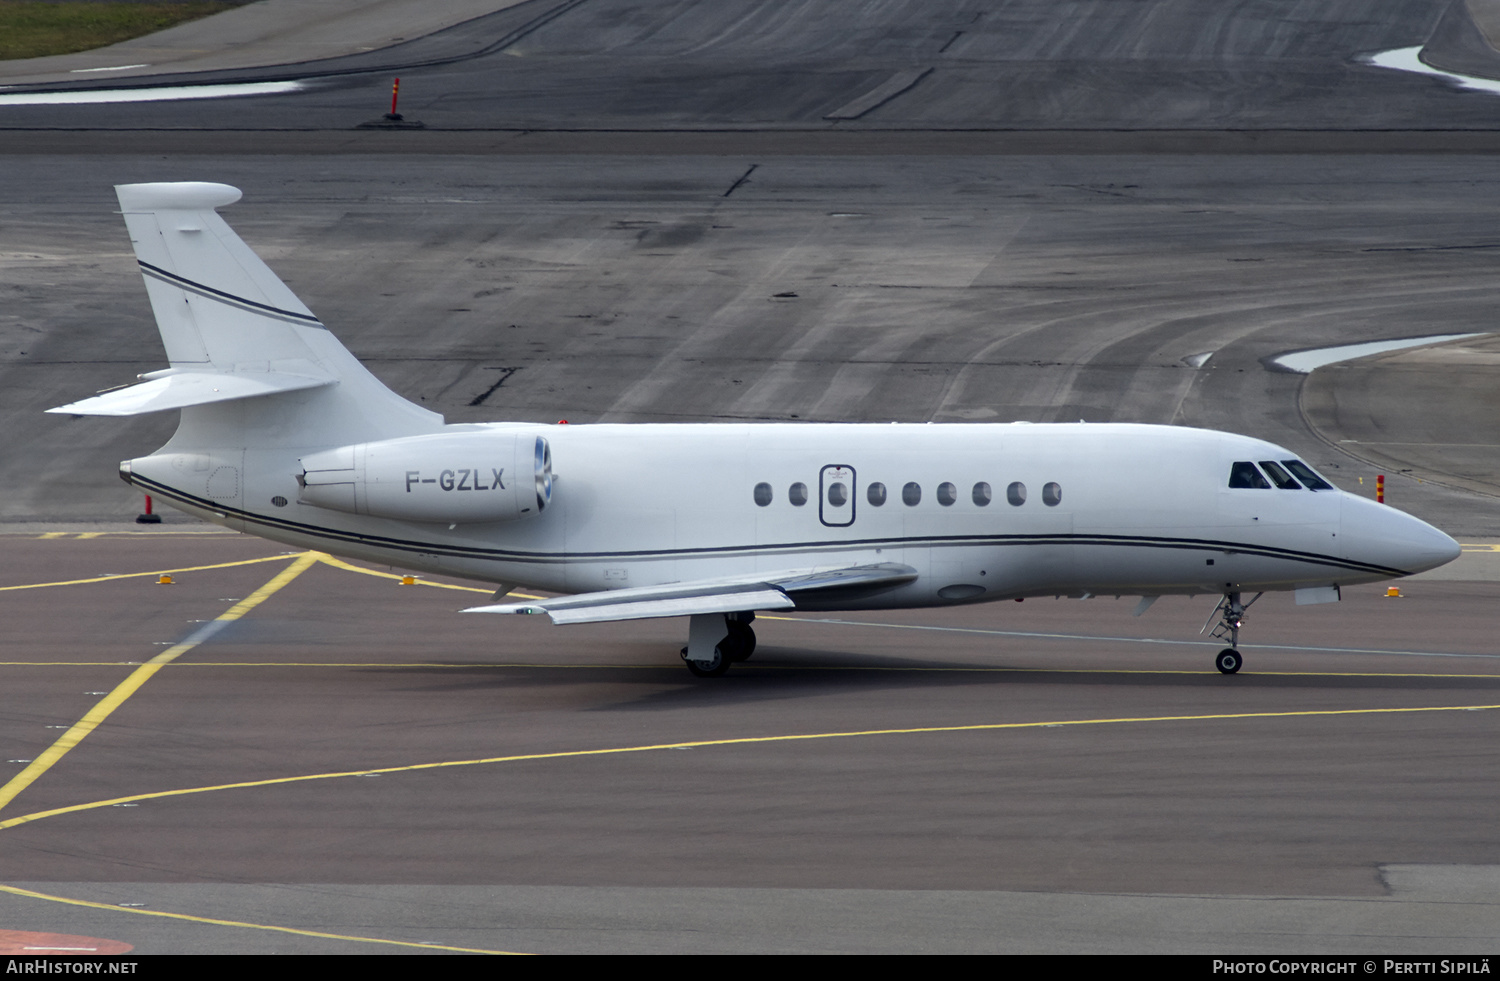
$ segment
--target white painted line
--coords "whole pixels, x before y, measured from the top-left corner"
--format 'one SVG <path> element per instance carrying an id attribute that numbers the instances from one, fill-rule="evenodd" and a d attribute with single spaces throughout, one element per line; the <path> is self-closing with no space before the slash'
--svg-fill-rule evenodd
<path id="1" fill-rule="evenodd" d="M 150 67 L 149 63 L 137 64 L 79 69 L 70 70 L 70 73 L 86 73 L 116 71 L 147 67 Z"/>
<path id="2" fill-rule="evenodd" d="M 1318 367 L 1380 353 L 1481 336 L 1485 336 L 1486 332 L 1472 332 L 1350 344 L 1295 352 L 1272 359 L 1274 363 L 1297 373 L 1309 373 Z"/>
<path id="3" fill-rule="evenodd" d="M 220 98 L 259 95 L 285 94 L 299 91 L 306 87 L 306 83 L 294 80 L 241 83 L 106 90 L 0 94 L 0 107 L 23 105 L 100 104 Z"/>
<path id="4" fill-rule="evenodd" d="M 1500 81 L 1448 72 L 1431 67 L 1420 60 L 1419 54 L 1422 49 L 1418 46 L 1387 51 L 1376 54 L 1365 59 L 1366 63 L 1378 67 L 1424 74 L 1444 78 L 1456 83 L 1462 88 L 1500 94 Z"/>

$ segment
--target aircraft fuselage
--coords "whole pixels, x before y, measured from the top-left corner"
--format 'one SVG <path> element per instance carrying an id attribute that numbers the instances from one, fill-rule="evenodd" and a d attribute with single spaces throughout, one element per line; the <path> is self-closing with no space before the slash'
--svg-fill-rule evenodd
<path id="1" fill-rule="evenodd" d="M 1046 595 L 1214 593 L 1371 582 L 1409 574 L 1452 559 L 1452 540 L 1417 519 L 1332 488 L 1228 486 L 1235 463 L 1296 460 L 1287 450 L 1247 437 L 1179 427 L 1120 424 L 841 424 L 555 425 L 445 426 L 469 437 L 465 447 L 402 471 L 395 494 L 428 491 L 435 501 L 452 500 L 452 515 L 472 513 L 474 502 L 532 478 L 515 467 L 508 445 L 540 435 L 551 448 L 554 486 L 546 509 L 504 520 L 403 520 L 348 513 L 298 502 L 305 452 L 251 449 L 215 458 L 164 451 L 129 463 L 127 479 L 209 520 L 295 545 L 431 572 L 570 593 L 892 562 L 916 570 L 916 579 L 901 585 L 798 603 L 801 608 L 913 607 Z"/>

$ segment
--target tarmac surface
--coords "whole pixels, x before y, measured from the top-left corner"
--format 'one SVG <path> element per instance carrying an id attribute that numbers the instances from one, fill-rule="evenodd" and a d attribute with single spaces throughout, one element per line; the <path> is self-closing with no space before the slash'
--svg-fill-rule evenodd
<path id="1" fill-rule="evenodd" d="M 421 948 L 547 952 L 1491 952 L 1498 926 L 1495 759 L 1500 673 L 1488 616 L 1500 590 L 1500 551 L 1479 542 L 1458 562 L 1465 580 L 1415 579 L 1393 600 L 1376 587 L 1352 588 L 1338 607 L 1299 608 L 1275 595 L 1252 609 L 1246 671 L 1226 678 L 1210 666 L 1216 645 L 1195 634 L 1212 601 L 1166 598 L 1137 620 L 1128 601 L 1039 601 L 920 614 L 761 617 L 756 657 L 708 685 L 677 663 L 675 621 L 553 628 L 538 618 L 465 617 L 454 612 L 486 591 L 400 585 L 392 572 L 330 566 L 239 535 L 38 531 L 6 537 L 0 670 L 9 704 L 0 725 L 12 775 L 45 758 L 57 737 L 113 700 L 113 713 L 0 808 L 7 927 L 115 939 L 147 952 L 349 952 Z M 150 658 L 171 659 L 131 689 Z"/>
<path id="2" fill-rule="evenodd" d="M 1354 341 L 1491 330 L 1492 213 L 1500 210 L 1500 184 L 1467 155 L 1091 155 L 802 157 L 613 155 L 177 157 L 15 155 L 0 193 L 0 258 L 8 301 L 0 310 L 0 414 L 27 422 L 8 437 L 23 466 L 0 469 L 0 519 L 133 519 L 140 501 L 115 475 L 119 459 L 151 451 L 171 434 L 171 416 L 100 420 L 41 415 L 37 409 L 66 403 L 163 366 L 161 348 L 109 185 L 147 179 L 221 179 L 247 191 L 226 217 L 352 349 L 397 391 L 458 421 L 517 419 L 549 422 L 738 420 L 901 421 L 1131 421 L 1199 425 L 1268 438 L 1306 457 L 1342 487 L 1372 496 L 1376 472 L 1390 472 L 1390 501 L 1458 535 L 1496 535 L 1490 502 L 1500 489 L 1500 435 L 1482 412 L 1496 389 L 1484 364 L 1493 340 L 1457 341 L 1439 348 L 1467 366 L 1418 362 L 1424 349 L 1302 376 L 1266 366 L 1275 354 Z M 1433 428 L 1462 431 L 1463 458 L 1435 452 Z"/>
<path id="3" fill-rule="evenodd" d="M 175 68 L 178 80 L 315 79 L 296 95 L 122 105 L 0 106 L 0 455 L 0 605 L 0 766 L 0 905 L 7 928 L 118 939 L 140 951 L 688 951 L 1489 952 L 1499 934 L 1495 724 L 1500 667 L 1490 625 L 1500 576 L 1492 336 L 1290 374 L 1267 364 L 1290 349 L 1492 329 L 1497 97 L 1362 63 L 1365 54 L 1427 43 L 1482 69 L 1490 50 L 1450 22 L 1487 3 L 1078 3 L 1063 19 L 1052 4 L 647 3 L 525 3 L 393 46 L 307 62 L 306 23 L 249 61 L 230 44 Z M 1469 543 L 1459 563 L 1401 584 L 1401 599 L 1364 586 L 1330 607 L 1269 595 L 1251 611 L 1241 675 L 1218 676 L 1199 630 L 1212 599 L 1163 599 L 1138 620 L 1114 599 L 993 605 L 930 613 L 761 619 L 756 658 L 707 685 L 679 666 L 680 622 L 567 627 L 456 614 L 478 594 L 395 581 L 177 520 L 137 530 L 138 497 L 113 476 L 118 460 L 160 446 L 174 419 L 66 419 L 39 413 L 164 364 L 110 184 L 172 179 L 226 180 L 247 192 L 225 218 L 388 385 L 453 419 L 1145 421 L 1228 429 L 1279 441 L 1358 494 L 1389 473 L 1388 499 Z M 353 130 L 385 110 L 393 72 L 420 133 Z M 173 82 L 173 77 L 68 83 L 70 89 Z"/>
<path id="4" fill-rule="evenodd" d="M 1366 0 L 1315 4 L 1162 0 L 1125 4 L 1088 0 L 1059 9 L 1054 0 L 889 0 L 852 5 L 842 0 L 532 0 L 397 45 L 336 58 L 248 69 L 229 57 L 224 68 L 132 79 L 81 75 L 69 88 L 263 79 L 308 79 L 310 88 L 294 94 L 195 103 L 5 107 L 0 129 L 179 129 L 294 130 L 348 128 L 387 109 L 392 71 L 403 77 L 405 115 L 439 129 L 752 129 L 1043 130 L 1098 129 L 1492 130 L 1494 97 L 1433 78 L 1369 66 L 1365 59 L 1384 50 L 1424 45 L 1451 5 L 1449 0 Z M 284 42 L 276 51 L 294 61 L 298 49 Z M 253 6 L 222 17 L 260 17 Z M 210 31 L 208 20 L 182 30 Z"/>
<path id="5" fill-rule="evenodd" d="M 71 54 L 0 62 L 0 85 L 93 81 L 141 80 L 160 75 L 243 69 L 321 60 L 382 50 L 515 5 L 522 0 L 445 0 L 441 3 L 414 3 L 404 0 L 260 0 L 206 19 L 187 22 L 164 31 L 101 48 Z"/>

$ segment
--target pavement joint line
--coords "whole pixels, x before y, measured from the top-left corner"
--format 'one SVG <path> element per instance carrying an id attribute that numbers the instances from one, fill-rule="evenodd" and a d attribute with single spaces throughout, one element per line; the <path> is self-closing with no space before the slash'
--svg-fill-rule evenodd
<path id="1" fill-rule="evenodd" d="M 1500 704 L 1303 710 L 1059 720 L 883 729 L 728 738 L 593 749 L 553 751 L 464 760 L 445 761 L 281 777 L 138 794 L 39 811 L 0 821 L 0 831 L 52 817 L 149 800 L 159 800 L 227 790 L 249 789 L 322 780 L 507 763 L 637 754 L 657 751 L 799 742 L 858 737 L 937 734 L 1128 724 L 1356 716 L 1492 710 L 1500 708 Z"/>
<path id="2" fill-rule="evenodd" d="M 67 531 L 52 531 L 44 532 L 7 530 L 4 524 L 0 522 L 0 537 L 24 537 L 39 540 L 70 540 L 140 536 L 145 537 L 179 539 L 188 538 L 197 539 L 229 536 L 238 534 L 227 529 L 215 528 L 196 530 L 153 531 L 131 530 L 97 531 L 93 532 Z"/>
<path id="3" fill-rule="evenodd" d="M 207 565 L 132 573 L 114 574 L 73 580 L 0 586 L 0 591 L 10 591 L 60 586 L 89 584 L 120 579 L 156 576 L 166 574 L 173 575 L 188 572 L 202 571 L 286 560 L 288 555 L 276 555 Z"/>
<path id="4" fill-rule="evenodd" d="M 193 661 L 174 665 L 178 668 L 313 668 L 498 670 L 519 669 L 573 671 L 586 669 L 637 671 L 643 670 L 681 672 L 679 667 L 665 663 L 625 664 L 600 663 L 486 662 L 282 662 L 268 661 L 246 662 Z M 1219 673 L 1211 669 L 1143 669 L 1109 668 L 1019 667 L 972 665 L 927 666 L 913 665 L 814 665 L 760 663 L 741 665 L 736 671 L 940 673 L 1127 675 L 1166 675 L 1217 678 Z M 1500 674 L 1490 673 L 1280 671 L 1257 671 L 1247 673 L 1247 677 L 1339 678 L 1411 678 L 1469 680 L 1500 680 Z M 132 665 L 140 662 L 0 662 L 0 667 L 114 667 Z"/>
<path id="5" fill-rule="evenodd" d="M 520 955 L 524 952 L 473 948 L 324 932 L 288 927 L 196 916 L 172 912 L 121 907 L 117 905 L 54 895 L 0 884 L 0 892 L 18 896 L 101 910 L 167 918 L 209 925 L 278 932 L 316 938 L 466 953 L 502 955 Z"/>
<path id="6" fill-rule="evenodd" d="M 213 620 L 203 624 L 187 638 L 142 664 L 22 771 L 0 788 L 0 810 L 4 809 L 14 798 L 48 770 L 103 722 L 162 667 L 210 638 L 228 623 L 241 618 L 317 562 L 316 553 L 303 553 L 293 559 L 288 566 L 250 595 Z"/>
<path id="7" fill-rule="evenodd" d="M 992 628 L 958 627 L 845 620 L 836 618 L 758 615 L 757 619 L 863 627 L 973 634 L 995 636 L 1061 640 L 1205 647 L 1220 647 L 1221 641 L 1086 635 L 1045 632 L 999 630 Z M 1417 651 L 1363 648 L 1346 648 L 1280 644 L 1240 644 L 1241 649 L 1254 650 L 1341 654 L 1364 654 L 1401 656 L 1500 659 L 1500 653 L 1476 653 Z"/>

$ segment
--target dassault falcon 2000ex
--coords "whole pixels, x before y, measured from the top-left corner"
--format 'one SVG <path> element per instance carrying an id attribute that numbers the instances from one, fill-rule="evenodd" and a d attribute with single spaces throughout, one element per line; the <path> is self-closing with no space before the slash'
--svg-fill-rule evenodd
<path id="1" fill-rule="evenodd" d="M 124 480 L 190 514 L 269 539 L 365 560 L 497 583 L 496 601 L 519 585 L 570 596 L 477 607 L 479 613 L 546 614 L 558 624 L 675 616 L 690 617 L 683 659 L 696 676 L 717 676 L 753 652 L 755 611 L 927 607 L 1042 596 L 1140 595 L 1139 613 L 1161 594 L 1220 594 L 1215 635 L 1229 639 L 1215 665 L 1229 675 L 1241 668 L 1237 637 L 1246 608 L 1264 591 L 1294 590 L 1299 604 L 1335 601 L 1341 586 L 1409 575 L 1454 560 L 1460 549 L 1447 534 L 1389 507 L 1339 491 L 1290 451 L 1256 439 L 1183 427 L 1113 424 L 769 424 L 625 425 L 457 424 L 401 398 L 370 374 L 217 215 L 242 193 L 213 182 L 122 185 L 116 189 L 171 367 L 141 375 L 138 383 L 48 411 L 66 414 L 120 416 L 180 409 L 180 427 L 161 450 L 120 464 Z"/>

